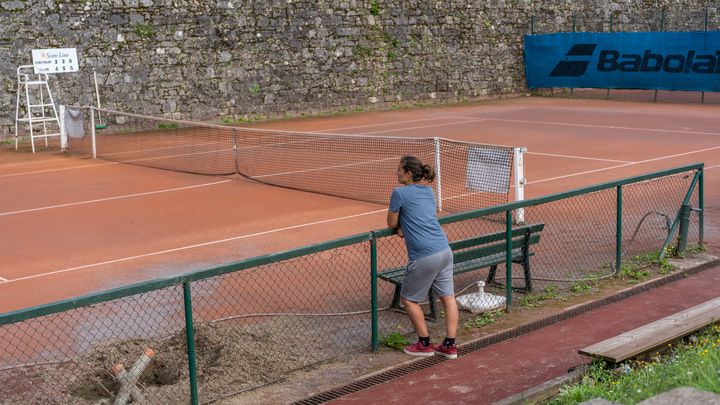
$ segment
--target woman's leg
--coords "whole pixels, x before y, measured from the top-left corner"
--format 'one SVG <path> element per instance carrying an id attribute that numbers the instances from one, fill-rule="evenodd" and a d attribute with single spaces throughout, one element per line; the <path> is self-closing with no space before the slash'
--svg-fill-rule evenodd
<path id="1" fill-rule="evenodd" d="M 456 301 L 454 295 L 449 296 L 445 296 L 440 298 L 444 308 L 445 313 L 446 331 L 446 337 L 451 338 L 455 338 L 457 333 L 459 320 L 459 313 Z"/>
<path id="2" fill-rule="evenodd" d="M 422 309 L 419 304 L 408 300 L 404 298 L 400 298 L 410 319 L 416 332 L 419 337 L 425 337 L 429 336 L 429 333 Z"/>

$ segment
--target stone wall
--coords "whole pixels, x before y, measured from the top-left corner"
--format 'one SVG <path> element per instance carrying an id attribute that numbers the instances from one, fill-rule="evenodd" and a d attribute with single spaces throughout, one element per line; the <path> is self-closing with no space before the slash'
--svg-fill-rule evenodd
<path id="1" fill-rule="evenodd" d="M 55 75 L 51 80 L 56 103 L 72 105 L 94 105 L 93 70 L 97 72 L 103 107 L 124 111 L 189 119 L 224 117 L 226 122 L 259 117 L 273 117 L 390 107 L 402 104 L 443 102 L 516 94 L 525 90 L 522 56 L 522 37 L 532 29 L 536 32 L 593 31 L 703 30 L 706 11 L 709 16 L 709 29 L 718 29 L 716 1 L 628 0 L 579 1 L 575 0 L 263 0 L 248 1 L 174 0 L 31 0 L 0 0 L 0 137 L 13 131 L 17 66 L 31 63 L 31 49 L 76 47 L 78 51 L 81 72 Z"/>

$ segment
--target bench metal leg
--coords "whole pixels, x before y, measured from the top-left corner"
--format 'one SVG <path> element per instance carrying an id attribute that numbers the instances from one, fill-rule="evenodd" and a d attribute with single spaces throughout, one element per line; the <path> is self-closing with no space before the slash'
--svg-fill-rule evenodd
<path id="1" fill-rule="evenodd" d="M 514 263 L 523 265 L 524 278 L 525 284 L 523 287 L 512 287 L 513 291 L 528 292 L 532 292 L 532 286 L 530 266 L 529 260 L 525 260 L 521 262 L 514 262 Z M 486 284 L 490 286 L 500 287 L 504 287 L 504 285 L 496 281 L 495 280 L 497 268 L 497 265 L 495 265 L 490 267 L 490 270 L 486 279 Z"/>
<path id="2" fill-rule="evenodd" d="M 391 305 L 391 308 L 399 309 L 400 307 L 400 296 L 401 286 L 396 284 L 394 294 Z"/>
<path id="3" fill-rule="evenodd" d="M 524 273 L 525 285 L 524 289 L 522 289 L 526 292 L 531 292 L 532 290 L 532 284 L 531 277 L 530 264 L 529 260 L 525 260 L 522 264 Z"/>
<path id="4" fill-rule="evenodd" d="M 499 286 L 500 284 L 495 281 L 496 272 L 497 268 L 497 265 L 490 266 L 490 270 L 486 279 L 486 284 L 488 285 Z"/>

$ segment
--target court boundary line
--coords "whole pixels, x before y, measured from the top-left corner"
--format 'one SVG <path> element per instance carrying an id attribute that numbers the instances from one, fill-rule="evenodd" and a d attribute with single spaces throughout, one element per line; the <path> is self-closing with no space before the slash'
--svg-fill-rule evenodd
<path id="1" fill-rule="evenodd" d="M 208 246 L 275 233 L 333 222 L 386 212 L 388 208 L 341 217 L 334 218 L 302 224 L 293 225 L 288 227 L 278 228 L 270 230 L 228 238 L 191 245 L 133 256 L 80 266 L 48 272 L 12 279 L 8 279 L 0 284 L 5 284 L 49 276 L 63 273 L 77 271 L 99 266 L 134 260 L 139 258 L 148 257 Z M 647 161 L 609 167 L 599 170 L 606 170 L 668 158 L 675 157 L 692 153 L 699 153 L 702 151 L 696 151 L 677 155 L 652 159 Z M 720 165 L 715 165 L 710 167 L 704 168 L 705 170 L 720 168 Z M 586 174 L 589 172 L 585 172 L 565 176 L 568 177 Z M 532 183 L 538 183 L 548 180 L 540 180 Z M 720 149 L 720 146 L 709 149 Z"/>
<path id="2" fill-rule="evenodd" d="M 77 271 L 99 266 L 118 263 L 148 257 L 171 253 L 219 244 L 249 238 L 306 227 L 318 225 L 375 214 L 387 211 L 387 208 L 384 209 L 328 219 L 264 231 L 212 241 L 153 252 L 137 255 L 101 262 L 64 269 L 6 280 L 3 284 L 9 284 L 15 282 L 22 281 L 64 273 Z"/>
<path id="3" fill-rule="evenodd" d="M 573 159 L 590 160 L 609 162 L 628 163 L 634 163 L 634 161 L 627 161 L 611 159 L 599 158 L 580 156 L 569 155 L 557 154 L 538 152 L 532 152 L 528 151 L 523 153 L 528 154 L 544 156 L 567 158 Z"/>
<path id="4" fill-rule="evenodd" d="M 40 170 L 36 171 L 25 172 L 6 174 L 0 175 L 0 178 L 4 178 L 35 174 L 62 171 L 79 169 L 91 167 L 96 167 L 110 165 L 115 165 L 121 162 L 106 162 L 108 161 L 100 162 L 88 165 L 87 165 L 49 169 Z"/>
<path id="5" fill-rule="evenodd" d="M 8 279 L 1 277 L 0 278 L 0 284 L 7 282 L 8 282 Z"/>
<path id="6" fill-rule="evenodd" d="M 109 197 L 98 199 L 88 200 L 42 207 L 6 212 L 0 212 L 0 217 L 24 213 L 40 211 L 59 208 L 89 204 L 137 197 L 164 193 L 191 189 L 227 183 L 233 181 L 232 179 L 228 179 L 219 181 L 189 186 L 178 187 L 174 188 L 138 193 Z"/>
<path id="7" fill-rule="evenodd" d="M 341 127 L 331 128 L 315 131 L 313 132 L 319 132 L 321 133 L 329 131 L 340 131 L 350 129 L 366 128 L 373 127 L 382 126 L 386 126 L 394 124 L 401 124 L 417 122 L 434 120 L 449 119 L 444 116 L 438 116 L 438 117 L 419 119 L 415 120 L 395 121 L 389 124 L 387 123 L 370 124 L 353 126 L 347 127 Z"/>
<path id="8" fill-rule="evenodd" d="M 490 121 L 508 122 L 526 124 L 539 124 L 548 125 L 567 126 L 587 128 L 615 129 L 620 130 L 628 130 L 637 131 L 656 132 L 678 134 L 692 134 L 699 135 L 720 136 L 720 133 L 714 132 L 694 131 L 674 130 L 655 128 L 631 127 L 588 124 L 580 124 L 563 122 L 545 121 L 539 121 L 521 120 L 509 119 L 486 117 L 485 120 Z M 454 116 L 457 118 L 475 119 L 478 117 L 462 116 Z"/>
<path id="9" fill-rule="evenodd" d="M 686 152 L 678 154 L 659 157 L 635 162 L 602 168 L 588 171 L 549 178 L 535 181 L 527 182 L 528 185 L 533 184 L 556 180 L 588 174 L 624 167 L 648 163 L 661 160 L 670 159 L 691 154 L 702 153 L 714 150 L 720 149 L 719 145 L 714 147 L 699 150 Z"/>

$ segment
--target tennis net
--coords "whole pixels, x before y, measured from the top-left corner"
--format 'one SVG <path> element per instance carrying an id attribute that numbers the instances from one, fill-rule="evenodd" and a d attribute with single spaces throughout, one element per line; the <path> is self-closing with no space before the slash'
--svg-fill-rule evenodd
<path id="1" fill-rule="evenodd" d="M 391 189 L 397 186 L 395 171 L 402 155 L 413 155 L 435 168 L 437 175 L 434 186 L 440 209 L 451 212 L 460 212 L 508 202 L 511 196 L 514 157 L 522 148 L 455 141 L 439 138 L 387 137 L 358 135 L 294 132 L 218 125 L 133 114 L 101 109 L 65 107 L 72 113 L 65 116 L 63 125 L 69 152 L 92 155 L 107 160 L 162 169 L 208 175 L 237 175 L 272 185 L 387 205 Z"/>

